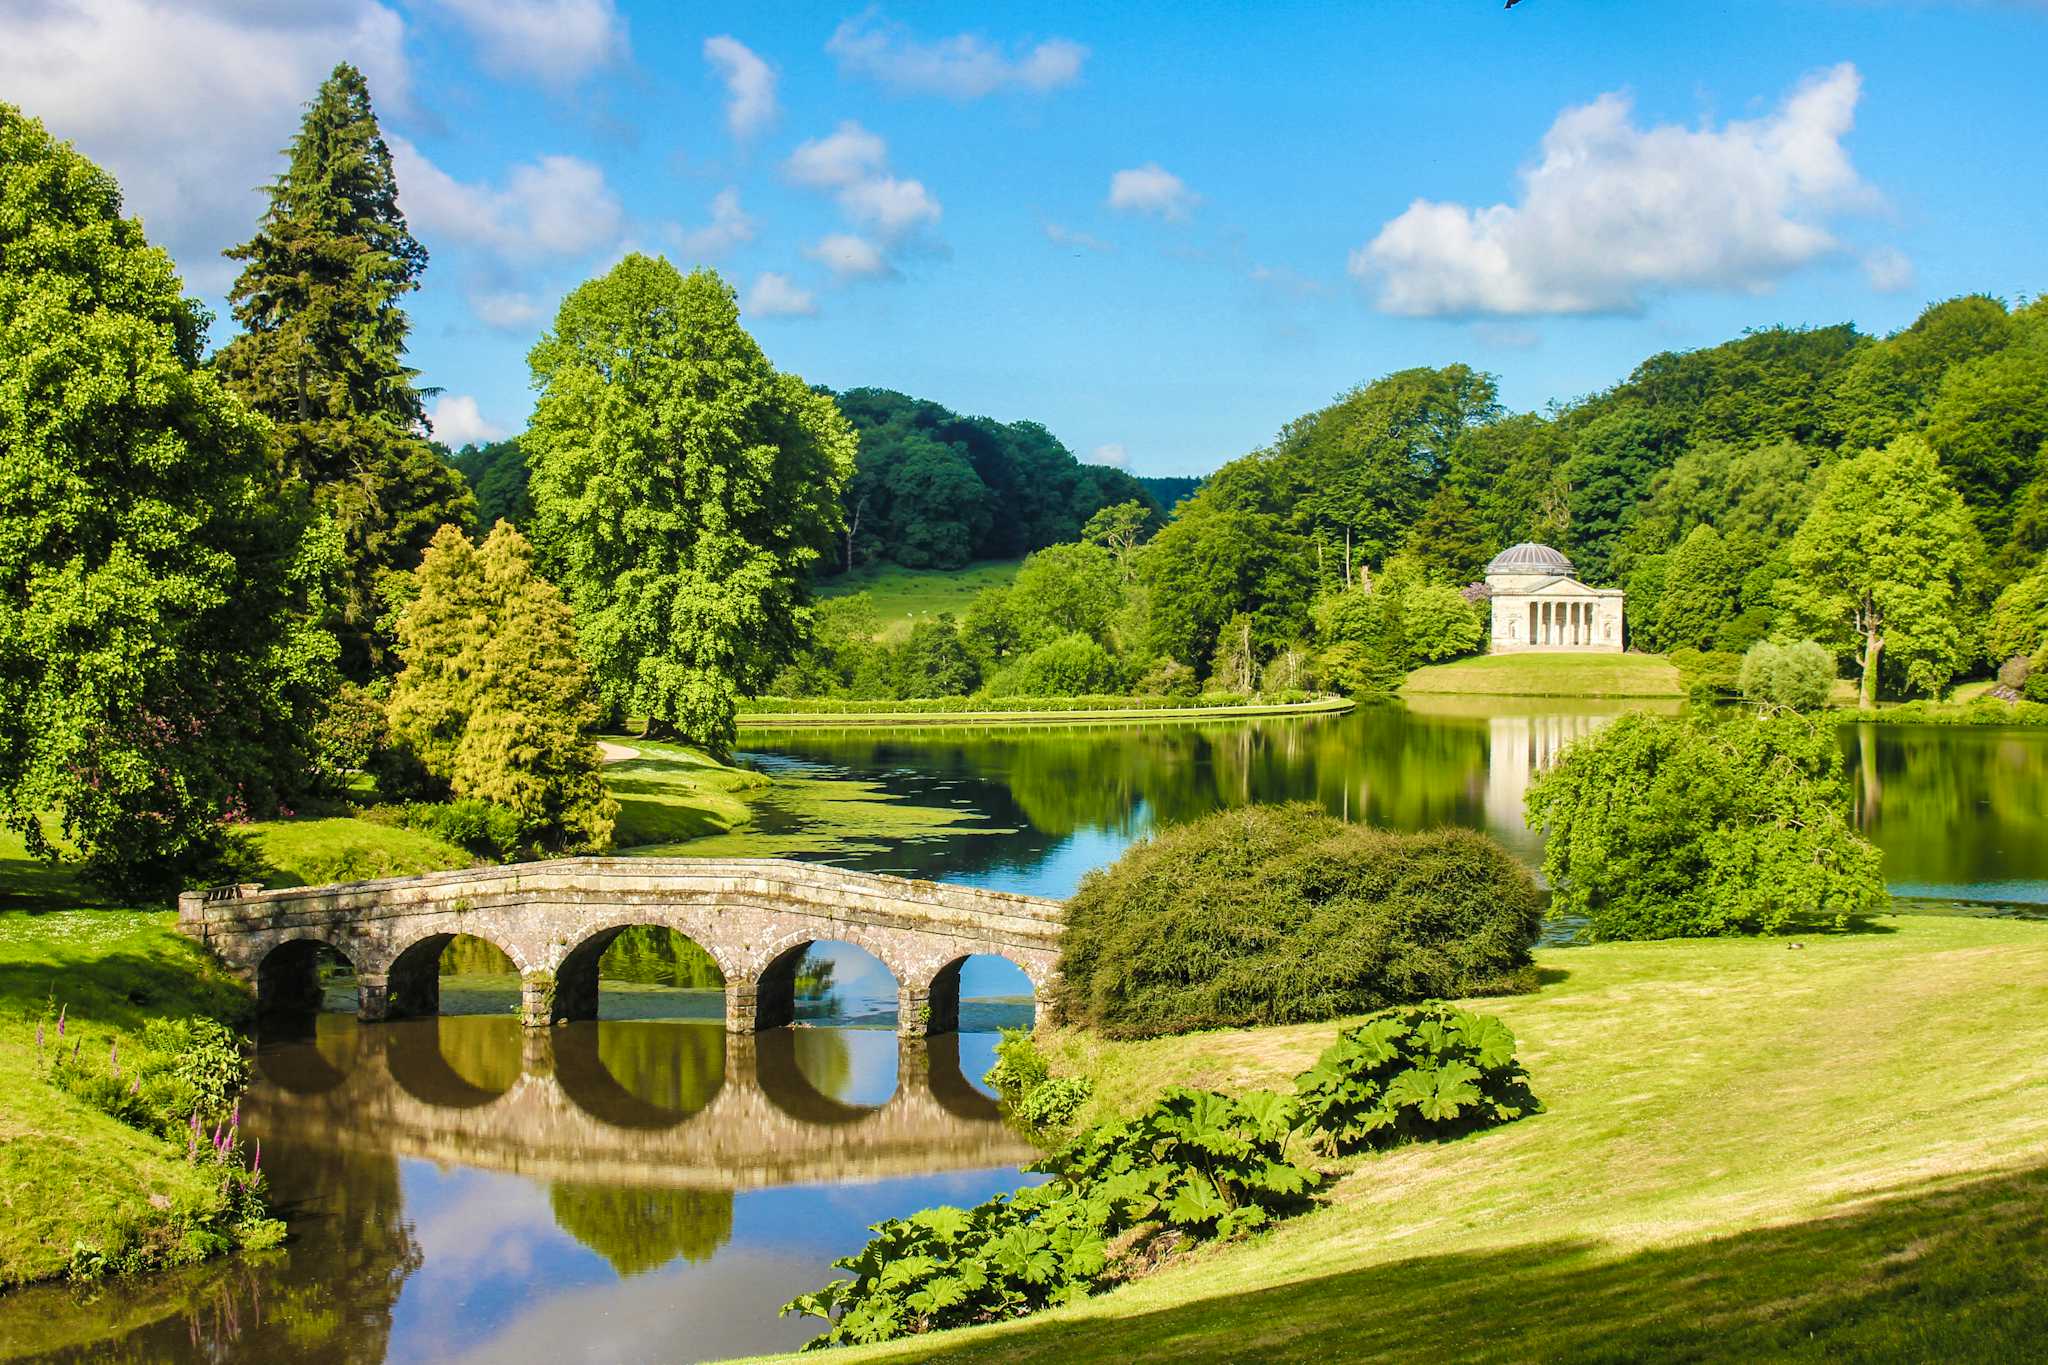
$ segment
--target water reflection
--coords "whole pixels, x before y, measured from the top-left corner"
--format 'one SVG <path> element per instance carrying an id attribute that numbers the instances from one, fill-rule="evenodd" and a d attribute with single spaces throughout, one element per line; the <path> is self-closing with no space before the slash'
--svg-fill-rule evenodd
<path id="1" fill-rule="evenodd" d="M 1541 841 L 1522 821 L 1527 786 L 1564 746 L 1630 709 L 1677 710 L 1677 702 L 1435 697 L 1358 709 L 1348 715 L 1069 730 L 749 731 L 747 761 L 770 765 L 804 764 L 869 780 L 906 799 L 973 809 L 1003 832 L 905 841 L 882 853 L 845 852 L 828 858 L 845 865 L 1061 898 L 1151 828 L 1249 802 L 1308 800 L 1341 817 L 1404 830 L 1451 824 L 1487 830 L 1531 864 L 1540 859 Z M 1885 854 L 1886 876 L 1900 893 L 1980 901 L 2048 902 L 2048 838 L 2043 838 L 2042 813 L 2048 810 L 2048 730 L 1848 725 L 1840 730 L 1861 824 Z"/>
<path id="2" fill-rule="evenodd" d="M 0 1352 L 63 1359 L 348 1361 L 547 1358 L 692 1359 L 793 1348 L 810 1331 L 775 1317 L 777 1304 L 830 1278 L 829 1260 L 864 1240 L 866 1224 L 940 1202 L 971 1203 L 1018 1184 L 1031 1148 L 999 1122 L 995 1105 L 963 1069 L 992 1059 L 992 1032 L 903 1044 L 889 1030 L 804 1026 L 737 1038 L 713 1022 L 609 1020 L 533 1032 L 506 1015 L 447 1016 L 373 1025 L 334 1013 L 269 1021 L 243 1114 L 293 1232 L 283 1251 L 80 1291 L 51 1286 L 9 1296 Z"/>

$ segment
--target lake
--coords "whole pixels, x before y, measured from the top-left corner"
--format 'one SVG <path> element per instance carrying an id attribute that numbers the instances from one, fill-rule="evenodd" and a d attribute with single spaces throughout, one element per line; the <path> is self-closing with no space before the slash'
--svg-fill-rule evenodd
<path id="1" fill-rule="evenodd" d="M 293 1233 L 285 1250 L 137 1281 L 17 1293 L 0 1310 L 0 1342 L 29 1341 L 58 1358 L 289 1361 L 689 1360 L 796 1347 L 814 1326 L 775 1317 L 778 1304 L 833 1277 L 830 1260 L 860 1247 L 867 1224 L 936 1203 L 971 1203 L 1022 1183 L 1030 1148 L 1004 1127 L 978 1079 L 991 1061 L 998 1026 L 1029 1021 L 1029 1001 L 970 1000 L 960 1034 L 905 1046 L 893 1034 L 894 985 L 851 950 L 833 955 L 832 995 L 805 1002 L 801 1026 L 741 1039 L 724 1035 L 716 991 L 677 989 L 641 972 L 606 980 L 598 1022 L 527 1032 L 510 1016 L 517 983 L 451 957 L 442 1018 L 365 1026 L 336 1010 L 267 1025 L 245 1114 Z M 1342 716 L 1105 728 L 747 733 L 745 761 L 763 768 L 863 777 L 901 801 L 952 808 L 972 817 L 952 833 L 820 856 L 855 867 L 1060 897 L 1154 826 L 1249 801 L 1304 800 L 1351 819 L 1411 830 L 1452 823 L 1490 831 L 1533 866 L 1542 847 L 1520 818 L 1528 782 L 1562 747 L 1620 713 L 1622 706 L 1468 698 L 1364 709 Z M 1841 730 L 1861 827 L 1881 846 L 1893 888 L 1931 907 L 1977 913 L 2048 913 L 2048 731 L 1856 726 Z M 966 979 L 967 995 L 1011 995 L 1000 964 Z"/>

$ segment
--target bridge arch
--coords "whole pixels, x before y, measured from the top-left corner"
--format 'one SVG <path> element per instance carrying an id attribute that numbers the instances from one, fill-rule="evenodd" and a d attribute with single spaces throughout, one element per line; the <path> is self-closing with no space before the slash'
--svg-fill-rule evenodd
<path id="1" fill-rule="evenodd" d="M 418 1018 L 440 1014 L 440 977 L 442 958 L 450 944 L 460 937 L 475 938 L 508 958 L 518 973 L 528 970 L 514 942 L 503 941 L 488 933 L 477 933 L 474 926 L 460 929 L 439 929 L 409 939 L 392 957 L 385 973 L 386 1011 L 389 1018 Z"/>
<path id="2" fill-rule="evenodd" d="M 550 1011 L 551 1022 L 596 1020 L 599 1016 L 600 972 L 603 957 L 622 936 L 635 928 L 653 928 L 672 932 L 705 953 L 717 969 L 720 987 L 728 987 L 737 976 L 732 954 L 715 934 L 707 933 L 686 919 L 653 911 L 638 913 L 622 910 L 614 921 L 593 929 L 567 950 L 555 970 L 553 993 Z"/>
<path id="3" fill-rule="evenodd" d="M 797 970 L 808 950 L 819 944 L 843 943 L 871 955 L 891 976 L 900 1002 L 905 988 L 917 978 L 888 937 L 861 926 L 842 923 L 807 925 L 772 939 L 756 954 L 754 970 L 750 974 L 754 991 L 754 1028 L 759 1032 L 795 1023 Z"/>
<path id="4" fill-rule="evenodd" d="M 1043 1005 L 1043 982 L 1030 966 L 1003 953 L 980 950 L 960 953 L 943 962 L 927 980 L 919 984 L 928 1014 L 928 1035 L 953 1034 L 960 1029 L 963 971 L 971 960 L 978 958 L 996 961 L 1014 969 L 1022 978 L 1030 993 L 1035 1011 Z"/>
<path id="5" fill-rule="evenodd" d="M 807 1072 L 801 1056 L 808 1046 L 828 1042 L 844 1043 L 844 1038 L 830 1036 L 826 1030 L 778 1028 L 753 1038 L 754 1083 L 772 1107 L 791 1120 L 819 1127 L 847 1126 L 868 1121 L 904 1090 L 905 1079 L 899 1068 L 890 1096 L 875 1104 L 852 1103 L 827 1094 Z"/>
<path id="6" fill-rule="evenodd" d="M 331 956 L 346 964 L 357 980 L 360 1000 L 362 965 L 352 945 L 336 941 L 340 936 L 331 937 L 308 932 L 292 935 L 273 944 L 262 954 L 255 967 L 259 1010 L 268 1013 L 315 1013 L 321 1008 L 325 991 L 319 978 L 323 958 Z"/>

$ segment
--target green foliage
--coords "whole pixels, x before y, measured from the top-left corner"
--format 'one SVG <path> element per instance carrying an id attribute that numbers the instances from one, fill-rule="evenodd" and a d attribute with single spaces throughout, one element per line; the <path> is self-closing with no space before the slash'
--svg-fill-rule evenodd
<path id="1" fill-rule="evenodd" d="M 1230 505 L 1237 492 L 1228 480 L 1209 484 L 1181 506 L 1174 520 L 1154 537 L 1141 559 L 1141 577 L 1151 591 L 1151 645 L 1157 652 L 1196 667 L 1213 657 L 1223 628 L 1237 615 L 1248 615 L 1254 624 L 1254 649 L 1261 654 L 1304 633 L 1314 580 L 1313 548 L 1272 513 Z"/>
<path id="2" fill-rule="evenodd" d="M 530 471 L 517 438 L 483 444 L 468 444 L 453 455 L 452 463 L 468 482 L 477 500 L 477 524 L 484 527 L 494 527 L 501 519 L 522 528 L 533 516 L 529 488 Z"/>
<path id="3" fill-rule="evenodd" d="M 1391 592 L 1365 592 L 1353 589 L 1327 595 L 1316 602 L 1314 609 L 1315 635 L 1321 646 L 1315 668 L 1325 685 L 1344 695 L 1354 697 L 1380 695 L 1390 692 L 1413 664 L 1400 599 Z"/>
<path id="4" fill-rule="evenodd" d="M 897 697 L 920 698 L 965 695 L 973 691 L 980 681 L 980 669 L 966 647 L 952 618 L 943 614 L 935 620 L 917 623 L 904 643 L 891 652 L 891 663 Z"/>
<path id="5" fill-rule="evenodd" d="M 539 397 L 523 444 L 530 465 L 535 538 L 575 610 L 582 646 L 609 712 L 640 715 L 721 755 L 731 749 L 736 696 L 757 692 L 796 655 L 812 627 L 808 572 L 842 521 L 838 498 L 854 467 L 855 436 L 830 399 L 772 366 L 740 324 L 734 292 L 712 272 L 683 275 L 667 262 L 634 253 L 570 293 L 529 359 Z"/>
<path id="6" fill-rule="evenodd" d="M 425 833 L 497 863 L 509 860 L 521 851 L 527 828 L 518 812 L 485 800 L 466 798 L 443 803 L 421 802 L 408 803 L 401 809 L 404 827 Z"/>
<path id="7" fill-rule="evenodd" d="M 1542 920 L 1541 895 L 1530 876 L 1493 840 L 1465 829 L 1401 835 L 1344 823 L 1311 807 L 1251 806 L 1166 828 L 1086 878 L 1066 910 L 1060 983 L 1053 1004 L 1058 1017 L 1122 1039 L 1203 1029 L 1308 1022 L 1414 1001 L 1528 988 L 1531 950 Z"/>
<path id="8" fill-rule="evenodd" d="M 575 852 L 608 847 L 618 806 L 603 786 L 599 756 L 589 734 L 599 720 L 587 669 L 577 652 L 572 618 L 556 590 L 534 572 L 530 546 L 509 524 L 501 523 L 479 551 L 453 526 L 438 534 L 416 573 L 419 591 L 400 616 L 398 633 L 404 669 L 394 682 L 387 717 L 393 745 L 407 753 L 434 786 L 455 796 L 510 811 L 518 822 L 518 842 L 554 852 Z"/>
<path id="9" fill-rule="evenodd" d="M 1093 1093 L 1093 1083 L 1086 1077 L 1054 1076 L 1028 1029 L 1003 1029 L 996 1050 L 996 1061 L 982 1079 L 1004 1099 L 1012 1117 L 1027 1129 L 1040 1132 L 1066 1127 Z"/>
<path id="10" fill-rule="evenodd" d="M 1871 450 L 1836 464 L 1788 550 L 1789 573 L 1776 585 L 1777 596 L 1790 624 L 1835 651 L 1861 653 L 1863 705 L 1875 705 L 1881 665 L 1901 676 L 1907 690 L 1937 696 L 1969 659 L 1968 633 L 1981 556 L 1977 534 L 1964 503 L 1946 481 L 1926 440 L 1903 436 L 1881 451 Z"/>
<path id="11" fill-rule="evenodd" d="M 344 62 L 322 83 L 286 153 L 287 167 L 268 188 L 269 206 L 254 238 L 227 253 L 244 265 L 228 296 L 241 331 L 216 358 L 217 371 L 235 395 L 271 421 L 273 459 L 288 479 L 309 489 L 315 505 L 335 522 L 345 546 L 340 612 L 330 623 L 343 642 L 345 666 L 359 679 L 384 670 L 387 643 L 375 632 L 380 580 L 410 570 L 440 524 L 469 525 L 477 506 L 464 480 L 426 440 L 422 399 L 404 359 L 409 323 L 399 301 L 417 286 L 427 253 L 406 227 L 392 163 L 360 71 Z"/>
<path id="12" fill-rule="evenodd" d="M 969 1211 L 945 1206 L 873 1225 L 874 1238 L 858 1253 L 833 1262 L 853 1274 L 786 1304 L 781 1312 L 819 1316 L 829 1327 L 805 1349 L 864 1343 L 1018 1317 L 1085 1298 L 1112 1274 L 1111 1240 L 1141 1225 L 1192 1239 L 1232 1238 L 1304 1207 L 1321 1180 L 1316 1172 L 1286 1160 L 1295 1111 L 1291 1102 L 1265 1091 L 1241 1098 L 1175 1087 L 1136 1117 L 1091 1128 L 1031 1168 L 1053 1175 L 1049 1183 L 995 1198 Z"/>
<path id="13" fill-rule="evenodd" d="M 860 388 L 839 394 L 836 402 L 859 438 L 856 467 L 842 495 L 844 532 L 836 559 L 841 572 L 877 559 L 911 567 L 959 567 L 980 559 L 1013 559 L 1040 548 L 1081 538 L 1083 526 L 1102 509 L 1135 501 L 1149 518 L 1157 506 L 1141 482 L 1119 469 L 1082 464 L 1040 424 L 961 416 L 938 404 L 882 389 Z"/>
<path id="14" fill-rule="evenodd" d="M 1709 648 L 1735 610 L 1741 577 L 1740 566 L 1731 559 L 1721 535 L 1710 525 L 1704 524 L 1695 527 L 1671 555 L 1665 569 L 1663 586 L 1657 601 L 1653 637 L 1641 642 L 1661 650 Z"/>
<path id="15" fill-rule="evenodd" d="M 157 895 L 204 875 L 221 850 L 223 813 L 265 814 L 301 786 L 312 763 L 310 722 L 334 687 L 334 643 L 306 621 L 323 613 L 339 550 L 332 531 L 313 522 L 302 496 L 278 489 L 267 465 L 265 429 L 200 362 L 207 317 L 183 292 L 168 256 L 149 245 L 110 177 L 10 106 L 0 105 L 0 661 L 0 817 L 46 860 L 60 856 L 41 820 L 52 814 L 93 880 L 125 895 Z"/>
<path id="16" fill-rule="evenodd" d="M 1483 646 L 1486 627 L 1481 610 L 1458 590 L 1447 585 L 1431 583 L 1410 587 L 1399 596 L 1401 630 L 1411 660 L 1427 663 L 1440 662 L 1478 652 Z"/>
<path id="17" fill-rule="evenodd" d="M 1121 682 L 1121 671 L 1107 651 L 1086 636 L 1075 634 L 1057 638 L 1022 655 L 990 681 L 989 690 L 994 697 L 1060 698 L 1115 693 Z"/>
<path id="18" fill-rule="evenodd" d="M 1437 1004 L 1386 1011 L 1346 1031 L 1296 1081 L 1296 1099 L 1304 1121 L 1334 1153 L 1451 1137 L 1508 1122 L 1541 1110 L 1515 1053 L 1515 1036 L 1501 1020 Z"/>
<path id="19" fill-rule="evenodd" d="M 314 776 L 324 791 L 335 792 L 344 788 L 352 775 L 369 771 L 380 753 L 386 749 L 389 737 L 384 708 L 389 686 L 381 682 L 370 686 L 344 681 L 312 730 Z"/>
<path id="20" fill-rule="evenodd" d="M 1597 940 L 1777 932 L 1815 923 L 1840 926 L 1889 904 L 1876 850 L 1849 823 L 1849 797 L 1832 726 L 1793 714 L 1663 717 L 1632 713 L 1566 748 L 1556 766 L 1536 779 L 1528 794 L 1528 819 L 1546 831 L 1544 871 L 1553 891 L 1552 914 L 1583 917 Z"/>
<path id="21" fill-rule="evenodd" d="M 1805 711 L 1826 707 L 1837 679 L 1836 661 L 1830 650 L 1810 640 L 1782 643 L 1765 640 L 1753 645 L 1744 656 L 1738 684 L 1747 701 Z"/>
<path id="22" fill-rule="evenodd" d="M 1115 559 L 1108 549 L 1091 542 L 1049 545 L 1027 557 L 1006 593 L 1009 611 L 1022 645 L 1027 649 L 1075 633 L 1096 640 L 1106 638 L 1111 621 L 1123 601 L 1122 578 Z"/>
<path id="23" fill-rule="evenodd" d="M 2028 573 L 2018 579 L 2001 592 L 1993 606 L 1986 634 L 1986 642 L 1992 659 L 1999 663 L 2017 656 L 2025 657 L 2048 645 L 2048 555 L 2044 555 Z"/>
<path id="24" fill-rule="evenodd" d="M 2036 474 L 2042 450 L 2048 447 L 2048 323 L 2014 328 L 2012 345 L 1947 370 L 1927 416 L 1926 435 L 1951 481 L 1970 507 L 1987 546 L 2004 547 L 2011 533 L 2015 499 Z"/>

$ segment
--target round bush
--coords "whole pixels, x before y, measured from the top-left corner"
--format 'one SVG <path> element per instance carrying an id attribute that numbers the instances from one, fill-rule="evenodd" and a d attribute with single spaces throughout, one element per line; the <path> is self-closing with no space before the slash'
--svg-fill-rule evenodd
<path id="1" fill-rule="evenodd" d="M 991 695 L 1018 697 L 1056 697 L 1109 694 L 1118 690 L 1121 684 L 1120 672 L 1113 657 L 1096 642 L 1076 633 L 1056 639 L 1025 654 L 1001 672 L 990 686 Z"/>
<path id="2" fill-rule="evenodd" d="M 1800 710 L 1814 710 L 1826 706 L 1837 679 L 1836 660 L 1827 648 L 1809 639 L 1786 645 L 1766 640 L 1752 645 L 1744 656 L 1738 681 L 1744 698 L 1752 702 L 1774 704 Z"/>
<path id="3" fill-rule="evenodd" d="M 1542 897 L 1532 877 L 1498 843 L 1480 833 L 1456 829 L 1404 835 L 1344 823 L 1309 805 L 1243 807 L 1166 830 L 1130 849 L 1116 864 L 1090 874 L 1067 907 L 1060 981 L 1053 1003 L 1057 1017 L 1116 1038 L 1142 1038 L 1199 1029 L 1317 1021 L 1423 1000 L 1531 989 L 1531 952 L 1543 915 Z"/>

